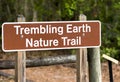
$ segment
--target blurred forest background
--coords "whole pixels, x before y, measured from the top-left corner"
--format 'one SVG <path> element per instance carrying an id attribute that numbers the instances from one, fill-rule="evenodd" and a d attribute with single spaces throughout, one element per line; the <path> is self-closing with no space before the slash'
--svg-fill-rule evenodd
<path id="1" fill-rule="evenodd" d="M 78 20 L 79 14 L 84 14 L 87 16 L 87 20 L 100 20 L 102 25 L 101 26 L 102 33 L 101 37 L 102 41 L 101 48 L 101 54 L 106 54 L 118 59 L 120 59 L 120 0 L 0 0 L 0 26 L 5 22 L 15 22 L 18 16 L 20 15 L 24 15 L 26 19 L 26 21 L 71 21 Z M 75 50 L 66 50 L 70 52 L 68 53 L 74 54 Z M 0 29 L 1 31 L 1 26 Z M 2 43 L 1 44 L 2 46 Z"/>

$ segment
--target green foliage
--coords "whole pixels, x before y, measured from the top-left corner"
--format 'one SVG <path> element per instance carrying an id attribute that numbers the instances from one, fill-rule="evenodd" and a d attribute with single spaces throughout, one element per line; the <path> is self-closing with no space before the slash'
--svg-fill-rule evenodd
<path id="1" fill-rule="evenodd" d="M 105 54 L 110 56 L 114 58 L 118 58 L 117 53 L 118 55 L 118 49 L 117 51 L 115 47 L 111 47 L 113 48 L 103 48 L 101 51 L 101 53 L 105 53 Z"/>
<path id="2" fill-rule="evenodd" d="M 62 4 L 61 2 L 62 10 L 61 8 L 62 16 L 61 17 L 65 20 L 70 20 L 74 15 L 74 13 L 77 8 L 76 3 L 77 5 L 77 0 L 63 0 Z"/>
<path id="3" fill-rule="evenodd" d="M 120 1 L 118 0 L 0 0 L 0 24 L 2 24 L 4 22 L 12 21 L 16 21 L 16 17 L 20 14 L 26 15 L 27 21 L 32 21 L 34 12 L 35 10 L 37 13 L 37 20 L 40 21 L 53 21 L 62 20 L 60 21 L 69 20 L 67 21 L 74 20 L 78 20 L 78 17 L 80 13 L 84 14 L 86 15 L 88 20 L 100 20 L 102 25 L 100 26 L 102 26 L 101 31 L 102 29 L 102 38 L 101 36 L 102 41 L 101 50 L 101 54 L 107 54 L 111 56 L 116 58 L 120 58 L 120 37 Z M 73 53 L 75 53 L 74 49 L 70 51 Z"/>
<path id="4" fill-rule="evenodd" d="M 100 21 L 101 19 L 102 25 L 102 42 L 101 51 L 102 55 L 104 53 L 109 55 L 113 57 L 118 59 L 120 58 L 120 54 L 118 53 L 120 53 L 119 49 L 120 47 L 119 43 L 120 41 L 119 36 L 120 38 L 120 24 L 119 26 L 120 21 L 119 23 L 120 17 L 120 5 L 118 5 L 120 2 L 118 1 L 117 1 L 112 0 L 108 1 L 103 4 L 100 5 L 103 5 L 103 8 L 100 9 L 103 9 L 101 13 L 98 14 L 100 14 L 98 18 L 99 18 Z M 106 4 L 108 5 L 105 5 Z"/>

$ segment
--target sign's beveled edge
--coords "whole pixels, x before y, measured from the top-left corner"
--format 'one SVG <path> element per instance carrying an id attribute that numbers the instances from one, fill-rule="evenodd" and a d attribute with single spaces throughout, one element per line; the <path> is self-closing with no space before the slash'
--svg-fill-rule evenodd
<path id="1" fill-rule="evenodd" d="M 7 52 L 4 48 L 4 32 L 3 27 L 4 29 L 4 24 L 5 24 L 7 23 L 3 23 L 2 26 L 2 50 L 6 52 Z"/>
<path id="2" fill-rule="evenodd" d="M 40 21 L 36 22 L 5 22 L 1 25 L 8 24 L 25 24 L 38 23 L 64 23 L 75 22 L 79 23 L 77 22 L 98 22 L 100 24 L 102 23 L 98 20 L 89 20 L 87 21 L 45 21 L 41 22 L 43 21 L 38 22 Z"/>
<path id="3" fill-rule="evenodd" d="M 32 51 L 45 50 L 55 50 L 68 49 L 73 49 L 86 48 L 97 48 L 101 46 L 84 46 L 86 47 L 82 46 L 80 47 L 70 47 L 58 48 L 43 48 L 31 49 L 20 49 L 8 50 L 3 49 L 4 52 L 10 52 L 23 51 Z"/>

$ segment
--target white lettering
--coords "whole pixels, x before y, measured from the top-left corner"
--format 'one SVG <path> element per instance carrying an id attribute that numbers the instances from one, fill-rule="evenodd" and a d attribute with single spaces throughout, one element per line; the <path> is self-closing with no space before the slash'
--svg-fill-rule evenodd
<path id="1" fill-rule="evenodd" d="M 22 26 L 14 26 L 15 29 L 16 27 L 16 33 L 18 36 L 19 32 L 19 28 Z"/>
<path id="2" fill-rule="evenodd" d="M 72 33 L 72 27 L 71 29 L 72 24 L 67 24 L 67 33 Z"/>
<path id="3" fill-rule="evenodd" d="M 61 37 L 62 40 L 63 38 L 63 44 L 65 47 L 66 43 L 66 39 L 69 37 Z"/>
<path id="4" fill-rule="evenodd" d="M 25 34 L 29 34 L 30 33 L 30 29 L 29 28 L 25 28 L 24 31 Z"/>
<path id="5" fill-rule="evenodd" d="M 41 38 L 39 40 L 35 40 L 32 38 L 28 39 L 27 37 L 26 39 L 26 47 L 45 47 L 58 46 L 59 44 L 57 43 L 59 43 L 57 39 L 51 40 L 45 40 Z"/>
<path id="6" fill-rule="evenodd" d="M 31 46 L 29 47 L 33 47 L 33 39 L 31 37 L 30 41 L 27 37 L 26 40 L 26 47 Z"/>
<path id="7" fill-rule="evenodd" d="M 72 38 L 65 37 L 61 37 L 61 38 L 63 41 L 63 45 L 66 46 L 70 46 L 81 45 L 81 37 L 79 36 Z"/>
<path id="8" fill-rule="evenodd" d="M 71 24 L 67 24 L 67 33 L 78 33 L 83 32 L 83 33 L 87 32 L 91 32 L 91 27 L 87 24 L 83 24 L 80 26 L 74 26 Z"/>
<path id="9" fill-rule="evenodd" d="M 21 34 L 19 35 L 28 34 L 55 34 L 62 35 L 63 33 L 63 27 L 62 26 L 54 27 L 56 26 L 46 25 L 45 26 L 41 25 L 38 27 L 22 27 L 19 25 L 15 25 L 14 27 L 16 31 L 17 36 L 18 35 Z"/>

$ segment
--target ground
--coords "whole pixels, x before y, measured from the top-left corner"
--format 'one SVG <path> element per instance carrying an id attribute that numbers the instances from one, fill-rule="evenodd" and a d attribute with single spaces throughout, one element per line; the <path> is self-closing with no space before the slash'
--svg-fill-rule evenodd
<path id="1" fill-rule="evenodd" d="M 76 71 L 75 66 L 67 65 L 54 65 L 52 66 L 43 66 L 39 67 L 27 68 L 26 71 L 27 81 L 30 82 L 76 82 Z M 102 64 L 102 82 L 110 82 L 109 79 L 109 75 L 107 62 L 103 63 Z M 113 64 L 113 70 L 114 82 L 120 82 L 120 64 L 116 65 L 117 64 Z M 14 82 L 13 79 L 15 77 L 10 77 L 6 78 L 2 76 L 0 76 L 0 82 Z M 1 71 L 5 73 L 11 74 L 14 75 L 14 70 L 12 69 L 8 70 L 0 70 Z"/>

